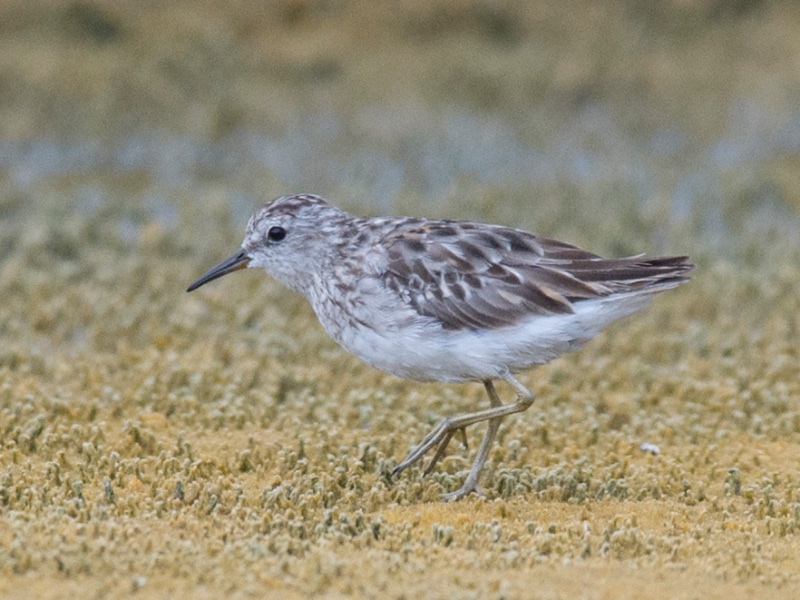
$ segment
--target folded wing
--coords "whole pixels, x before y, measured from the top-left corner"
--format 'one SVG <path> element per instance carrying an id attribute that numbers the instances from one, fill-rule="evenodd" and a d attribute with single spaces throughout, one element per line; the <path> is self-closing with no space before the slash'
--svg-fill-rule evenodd
<path id="1" fill-rule="evenodd" d="M 568 314 L 574 312 L 574 305 L 581 301 L 621 293 L 654 292 L 673 287 L 686 280 L 685 273 L 692 268 L 685 257 L 648 258 L 639 256 L 617 259 L 606 259 L 569 244 L 508 228 L 461 222 L 437 221 L 393 231 L 386 237 L 388 269 L 382 274 L 384 284 L 420 313 L 440 321 L 443 328 L 451 330 L 509 327 L 528 315 Z"/>

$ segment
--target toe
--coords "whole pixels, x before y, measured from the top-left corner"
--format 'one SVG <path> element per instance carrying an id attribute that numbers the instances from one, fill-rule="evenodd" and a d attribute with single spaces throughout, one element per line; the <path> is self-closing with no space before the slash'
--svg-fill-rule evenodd
<path id="1" fill-rule="evenodd" d="M 462 487 L 455 491 L 444 495 L 443 498 L 446 501 L 456 501 L 472 493 L 474 493 L 481 497 L 485 496 L 484 492 L 476 482 L 468 480 Z"/>

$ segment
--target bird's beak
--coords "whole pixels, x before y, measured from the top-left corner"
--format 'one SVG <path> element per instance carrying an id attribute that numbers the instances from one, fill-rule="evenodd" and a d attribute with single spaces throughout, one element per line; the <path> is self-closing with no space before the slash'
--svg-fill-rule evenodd
<path id="1" fill-rule="evenodd" d="M 250 259 L 243 249 L 236 254 L 232 256 L 213 267 L 195 281 L 188 287 L 187 292 L 190 292 L 211 281 L 234 271 L 242 269 L 248 266 Z"/>

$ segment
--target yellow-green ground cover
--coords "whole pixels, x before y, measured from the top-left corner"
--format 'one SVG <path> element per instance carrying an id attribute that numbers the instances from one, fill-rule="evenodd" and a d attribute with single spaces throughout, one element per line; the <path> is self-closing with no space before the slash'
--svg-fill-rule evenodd
<path id="1" fill-rule="evenodd" d="M 697 147 L 724 135 L 723 104 L 742 96 L 780 116 L 796 95 L 799 16 L 793 4 L 780 2 L 614 3 L 398 3 L 397 8 L 342 2 L 225 3 L 211 1 L 155 7 L 136 4 L 4 2 L 0 30 L 0 127 L 4 133 L 0 170 L 0 596 L 12 598 L 217 597 L 552 598 L 796 598 L 800 582 L 800 258 L 796 236 L 800 199 L 797 148 L 739 163 L 714 175 L 719 195 L 672 217 L 669 195 Z M 505 420 L 483 475 L 486 496 L 445 505 L 438 498 L 461 483 L 473 457 L 482 427 L 469 430 L 470 449 L 453 444 L 448 457 L 426 478 L 417 467 L 391 479 L 389 472 L 441 417 L 485 404 L 483 386 L 405 383 L 364 366 L 329 340 L 304 301 L 257 272 L 238 273 L 187 296 L 183 289 L 203 270 L 235 249 L 242 235 L 241 201 L 234 201 L 239 186 L 264 192 L 260 201 L 314 181 L 315 161 L 306 181 L 259 167 L 232 169 L 233 176 L 199 168 L 177 182 L 167 170 L 76 161 L 48 171 L 48 157 L 20 164 L 26 139 L 104 139 L 110 146 L 146 125 L 216 140 L 232 127 L 272 127 L 293 110 L 329 110 L 344 116 L 345 139 L 357 148 L 360 128 L 372 130 L 371 145 L 400 149 L 454 103 L 508 120 L 530 144 L 554 135 L 587 97 L 624 108 L 619 130 L 631 134 L 673 121 L 689 131 L 686 157 L 643 159 L 659 180 L 642 206 L 623 172 L 607 179 L 487 183 L 473 173 L 454 178 L 434 200 L 410 183 L 393 197 L 390 212 L 496 221 L 560 237 L 604 253 L 687 252 L 699 263 L 690 283 L 663 296 L 645 313 L 614 326 L 580 352 L 519 376 L 538 396 L 529 412 Z M 385 212 L 367 201 L 357 172 L 315 188 L 355 212 Z M 399 121 L 362 120 L 364 106 L 389 102 Z M 640 450 L 642 442 L 659 446 L 658 455 Z M 541 126 L 541 116 L 553 116 L 552 130 Z"/>
<path id="2" fill-rule="evenodd" d="M 53 272 L 6 268 L 3 321 L 28 324 L 27 349 L 16 343 L 2 352 L 2 480 L 0 484 L 3 593 L 48 597 L 87 587 L 100 597 L 138 588 L 154 597 L 173 593 L 302 595 L 324 591 L 332 595 L 452 596 L 623 597 L 791 596 L 797 584 L 800 526 L 800 385 L 797 380 L 798 271 L 789 269 L 768 279 L 712 267 L 679 292 L 661 299 L 646 316 L 621 324 L 582 351 L 523 377 L 540 395 L 534 409 L 504 425 L 484 477 L 488 497 L 443 505 L 437 497 L 460 484 L 472 455 L 457 448 L 429 478 L 413 470 L 390 481 L 388 471 L 439 417 L 483 403 L 480 385 L 446 386 L 406 383 L 364 367 L 325 339 L 307 306 L 289 293 L 251 273 L 188 298 L 179 287 L 196 265 L 191 261 L 158 261 L 145 249 L 135 258 L 117 263 L 102 284 L 84 282 L 85 275 L 54 279 Z M 661 447 L 655 457 L 638 449 L 645 440 Z M 766 318 L 746 308 L 756 299 Z M 72 349 L 74 336 L 81 336 L 83 349 Z"/>

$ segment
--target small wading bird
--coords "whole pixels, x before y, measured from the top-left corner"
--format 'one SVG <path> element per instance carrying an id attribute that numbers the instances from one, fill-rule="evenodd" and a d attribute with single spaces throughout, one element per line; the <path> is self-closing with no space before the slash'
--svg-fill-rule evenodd
<path id="1" fill-rule="evenodd" d="M 371 366 L 405 379 L 448 382 L 483 381 L 491 407 L 444 419 L 393 471 L 395 475 L 436 448 L 425 475 L 441 460 L 453 435 L 478 422 L 488 421 L 487 429 L 463 486 L 444 497 L 453 500 L 480 490 L 477 481 L 503 417 L 528 409 L 535 397 L 513 374 L 549 362 L 563 353 L 576 350 L 611 323 L 644 308 L 655 295 L 684 283 L 691 266 L 686 256 L 647 258 L 642 255 L 609 260 L 566 243 L 501 226 L 469 222 L 407 218 L 357 218 L 331 205 L 319 196 L 303 194 L 281 197 L 261 207 L 249 220 L 241 250 L 200 277 L 186 291 L 191 291 L 219 277 L 245 267 L 258 267 L 308 299 L 325 330 L 343 347 Z M 504 379 L 516 392 L 516 402 L 502 404 L 493 381 Z"/>

